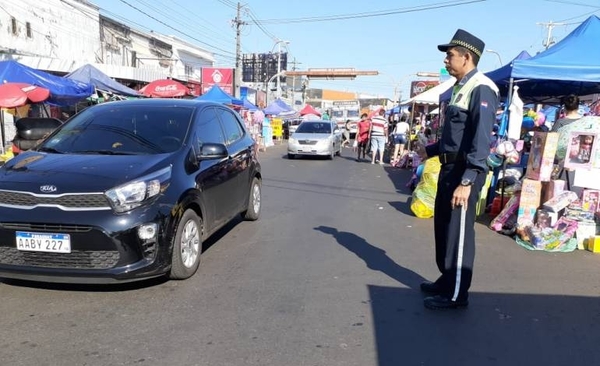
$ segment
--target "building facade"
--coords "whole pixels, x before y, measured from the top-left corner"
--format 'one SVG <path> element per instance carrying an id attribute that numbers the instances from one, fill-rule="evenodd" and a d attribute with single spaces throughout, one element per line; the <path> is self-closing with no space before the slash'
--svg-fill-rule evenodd
<path id="1" fill-rule="evenodd" d="M 215 61 L 213 54 L 179 38 L 139 30 L 100 14 L 100 8 L 92 3 L 84 0 L 47 0 L 43 1 L 25 0 L 10 0 L 2 3 L 3 10 L 0 14 L 0 59 L 12 59 L 34 68 L 59 74 L 66 74 L 86 64 L 91 64 L 106 74 L 132 87 L 144 84 L 157 79 L 172 78 L 186 83 L 193 90 L 201 90 L 195 85 L 200 83 L 201 67 L 206 66 L 213 66 Z"/>

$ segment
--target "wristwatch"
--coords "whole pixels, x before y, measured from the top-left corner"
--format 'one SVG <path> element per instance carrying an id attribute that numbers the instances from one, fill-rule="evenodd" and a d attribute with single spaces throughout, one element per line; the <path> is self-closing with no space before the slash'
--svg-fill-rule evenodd
<path id="1" fill-rule="evenodd" d="M 474 183 L 470 180 L 465 178 L 463 178 L 460 184 L 462 186 L 470 186 Z"/>

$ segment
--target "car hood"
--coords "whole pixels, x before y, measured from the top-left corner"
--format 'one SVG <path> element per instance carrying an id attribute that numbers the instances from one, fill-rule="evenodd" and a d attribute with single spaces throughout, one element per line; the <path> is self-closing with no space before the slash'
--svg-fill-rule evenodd
<path id="1" fill-rule="evenodd" d="M 170 164 L 172 154 L 144 155 L 78 155 L 52 154 L 29 151 L 21 154 L 10 160 L 0 168 L 0 189 L 21 191 L 40 192 L 41 186 L 54 186 L 54 194 L 73 192 L 101 192 L 153 172 Z"/>
<path id="2" fill-rule="evenodd" d="M 328 133 L 301 133 L 295 132 L 291 137 L 297 140 L 319 140 L 326 139 L 332 135 Z"/>

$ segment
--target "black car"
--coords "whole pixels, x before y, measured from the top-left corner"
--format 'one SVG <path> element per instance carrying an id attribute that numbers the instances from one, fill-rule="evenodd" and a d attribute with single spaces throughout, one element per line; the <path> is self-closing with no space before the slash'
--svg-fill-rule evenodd
<path id="1" fill-rule="evenodd" d="M 90 107 L 74 116 L 33 149 L 20 154 L 0 168 L 0 277 L 50 282 L 105 283 L 135 280 L 165 275 L 172 279 L 184 279 L 194 275 L 199 265 L 203 241 L 241 213 L 247 220 L 258 220 L 261 208 L 261 169 L 257 159 L 255 141 L 250 137 L 237 113 L 221 104 L 192 100 L 160 99 L 143 99 L 105 103 Z"/>

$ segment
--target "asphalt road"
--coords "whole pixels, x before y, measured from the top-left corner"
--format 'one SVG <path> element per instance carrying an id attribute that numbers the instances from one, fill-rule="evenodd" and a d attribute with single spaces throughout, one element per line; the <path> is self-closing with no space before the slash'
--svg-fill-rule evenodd
<path id="1" fill-rule="evenodd" d="M 234 221 L 207 243 L 199 271 L 192 279 L 178 282 L 153 281 L 123 286 L 71 286 L 8 282 L 0 283 L 0 366 L 25 365 L 259 365 L 263 366 L 534 365 L 595 365 L 600 358 L 600 301 L 600 255 L 584 252 L 561 254 L 530 252 L 478 223 L 478 250 L 469 309 L 438 312 L 424 309 L 418 286 L 423 279 L 436 279 L 432 220 L 414 218 L 407 204 L 410 193 L 405 187 L 409 172 L 355 161 L 348 148 L 335 160 L 285 158 L 285 146 L 276 146 L 261 154 L 264 175 L 262 220 L 255 222 Z"/>

